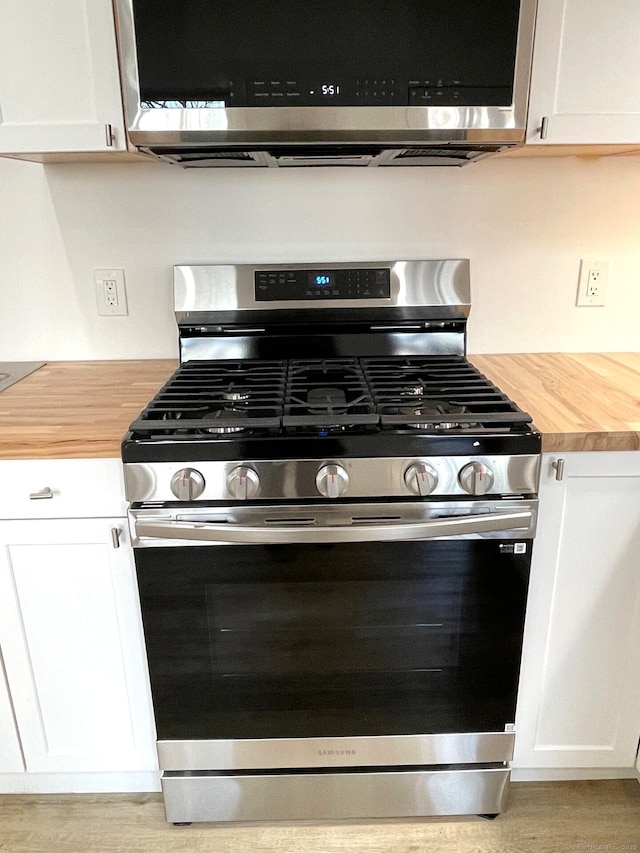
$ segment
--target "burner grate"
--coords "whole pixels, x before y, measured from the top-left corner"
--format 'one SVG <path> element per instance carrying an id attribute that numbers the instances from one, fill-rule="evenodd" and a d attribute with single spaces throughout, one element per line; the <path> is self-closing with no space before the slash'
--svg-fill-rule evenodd
<path id="1" fill-rule="evenodd" d="M 131 426 L 133 432 L 166 435 L 176 430 L 183 434 L 188 431 L 207 434 L 241 432 L 258 429 L 277 432 L 280 428 L 282 401 L 286 378 L 286 361 L 239 360 L 214 362 L 187 362 L 181 366 Z"/>
<path id="2" fill-rule="evenodd" d="M 224 434 L 271 435 L 289 433 L 314 435 L 332 432 L 364 432 L 405 428 L 430 432 L 474 430 L 500 432 L 521 428 L 531 422 L 530 416 L 524 412 L 462 356 L 390 356 L 366 358 L 332 358 L 277 360 L 237 360 L 185 362 L 129 428 L 141 437 L 157 438 L 194 436 L 213 439 Z"/>
<path id="3" fill-rule="evenodd" d="M 376 426 L 379 420 L 358 359 L 354 358 L 333 358 L 329 359 L 290 360 L 284 403 L 283 426 L 301 428 L 308 427 L 326 429 L 354 426 Z"/>
<path id="4" fill-rule="evenodd" d="M 531 417 L 523 411 L 462 356 L 410 356 L 362 359 L 364 373 L 383 427 L 407 426 L 426 429 L 440 427 L 446 429 L 475 426 L 488 427 L 531 423 Z"/>

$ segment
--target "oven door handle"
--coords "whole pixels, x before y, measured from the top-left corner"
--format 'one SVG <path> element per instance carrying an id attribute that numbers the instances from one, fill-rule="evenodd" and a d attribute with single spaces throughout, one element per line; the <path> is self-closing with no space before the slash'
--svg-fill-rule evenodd
<path id="1" fill-rule="evenodd" d="M 530 511 L 454 516 L 424 522 L 404 523 L 359 523 L 351 525 L 331 526 L 249 526 L 212 522 L 188 522 L 135 519 L 136 538 L 180 539 L 214 543 L 263 544 L 318 543 L 400 540 L 414 540 L 508 531 L 522 531 L 522 535 L 533 535 L 534 513 Z"/>

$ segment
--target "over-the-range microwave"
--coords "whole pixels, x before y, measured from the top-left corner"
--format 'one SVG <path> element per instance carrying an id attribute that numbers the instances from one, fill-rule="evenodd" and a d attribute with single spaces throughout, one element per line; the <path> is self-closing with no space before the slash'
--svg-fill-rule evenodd
<path id="1" fill-rule="evenodd" d="M 133 145 L 182 166 L 416 165 L 459 165 L 524 141 L 536 6 L 536 0 L 116 0 L 118 38 L 128 132 Z"/>

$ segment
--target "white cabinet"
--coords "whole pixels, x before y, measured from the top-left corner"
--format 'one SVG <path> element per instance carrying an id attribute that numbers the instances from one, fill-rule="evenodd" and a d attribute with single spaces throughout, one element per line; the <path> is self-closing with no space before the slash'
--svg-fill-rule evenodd
<path id="1" fill-rule="evenodd" d="M 117 61 L 114 16 L 110 0 L 4 0 L 0 5 L 0 152 L 4 154 L 23 154 L 57 152 L 110 152 L 127 149 Z"/>
<path id="2" fill-rule="evenodd" d="M 121 461 L 116 459 L 40 459 L 36 460 L 0 460 L 0 479 L 7 487 L 0 491 L 0 519 L 90 518 L 115 516 L 124 517 L 127 510 Z"/>
<path id="3" fill-rule="evenodd" d="M 579 768 L 634 772 L 640 725 L 640 452 L 565 453 L 563 479 L 557 480 L 553 463 L 558 457 L 547 454 L 543 457 L 538 531 L 534 545 L 516 726 L 515 768 Z"/>
<path id="4" fill-rule="evenodd" d="M 123 518 L 0 522 L 0 640 L 27 772 L 114 771 L 143 770 L 153 766 L 153 743 L 150 726 L 145 729 L 148 713 L 145 666 L 135 613 L 135 573 Z"/>
<path id="5" fill-rule="evenodd" d="M 157 764 L 153 718 L 133 556 L 123 506 L 121 463 L 117 460 L 0 461 L 0 479 L 11 484 L 12 506 L 0 503 L 0 517 L 14 516 L 13 520 L 0 521 L 0 648 L 5 669 L 0 669 L 0 791 L 150 790 L 157 789 Z M 116 510 L 118 514 L 108 518 L 104 510 Z"/>
<path id="6" fill-rule="evenodd" d="M 529 110 L 527 142 L 533 144 L 640 144 L 640 3 L 633 0 L 539 0 L 538 5 Z"/>
<path id="7" fill-rule="evenodd" d="M 24 766 L 19 737 L 16 729 L 11 698 L 9 693 L 2 658 L 0 654 L 0 773 L 12 773 L 24 771 Z"/>

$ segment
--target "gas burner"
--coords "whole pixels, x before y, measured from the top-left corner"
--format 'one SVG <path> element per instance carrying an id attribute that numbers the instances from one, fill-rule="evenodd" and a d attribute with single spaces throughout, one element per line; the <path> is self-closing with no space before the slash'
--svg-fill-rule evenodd
<path id="1" fill-rule="evenodd" d="M 355 357 L 289 360 L 282 423 L 285 431 L 323 436 L 332 433 L 361 432 L 364 427 L 375 428 L 380 422 L 362 372 L 360 361 Z"/>
<path id="2" fill-rule="evenodd" d="M 429 431 L 441 431 L 452 430 L 462 427 L 461 423 L 458 421 L 430 421 L 417 422 L 407 421 L 405 425 L 406 427 L 414 430 Z"/>
<path id="3" fill-rule="evenodd" d="M 446 401 L 424 399 L 416 400 L 417 405 L 403 406 L 397 407 L 398 414 L 407 416 L 407 418 L 428 418 L 427 422 L 413 422 L 408 419 L 407 426 L 413 429 L 446 431 L 461 427 L 460 421 L 452 420 L 433 421 L 437 416 L 465 415 L 469 413 L 467 407 Z"/>
<path id="4" fill-rule="evenodd" d="M 400 397 L 422 397 L 425 392 L 425 387 L 421 384 L 419 385 L 411 386 L 407 386 L 403 388 L 400 392 Z"/>
<path id="5" fill-rule="evenodd" d="M 251 393 L 250 389 L 239 387 L 235 388 L 231 384 L 229 388 L 222 393 L 222 397 L 225 401 L 234 402 L 246 401 L 250 399 Z"/>
<path id="6" fill-rule="evenodd" d="M 310 389 L 307 394 L 307 406 L 311 414 L 344 414 L 348 409 L 347 397 L 343 389 L 331 387 L 319 387 Z"/>
<path id="7" fill-rule="evenodd" d="M 420 430 L 426 430 L 443 431 L 456 429 L 462 426 L 459 422 L 447 421 L 435 423 L 408 423 L 408 426 L 413 429 Z"/>
<path id="8" fill-rule="evenodd" d="M 423 399 L 416 401 L 418 405 L 404 406 L 398 408 L 398 413 L 419 417 L 423 416 L 431 418 L 440 414 L 455 415 L 467 414 L 469 411 L 465 406 L 445 401 Z"/>
<path id="9" fill-rule="evenodd" d="M 228 406 L 215 411 L 208 412 L 203 416 L 202 420 L 211 422 L 216 421 L 216 425 L 202 427 L 201 432 L 213 434 L 233 434 L 248 431 L 246 427 L 237 423 L 237 421 L 248 417 L 247 411 L 238 407 Z"/>

